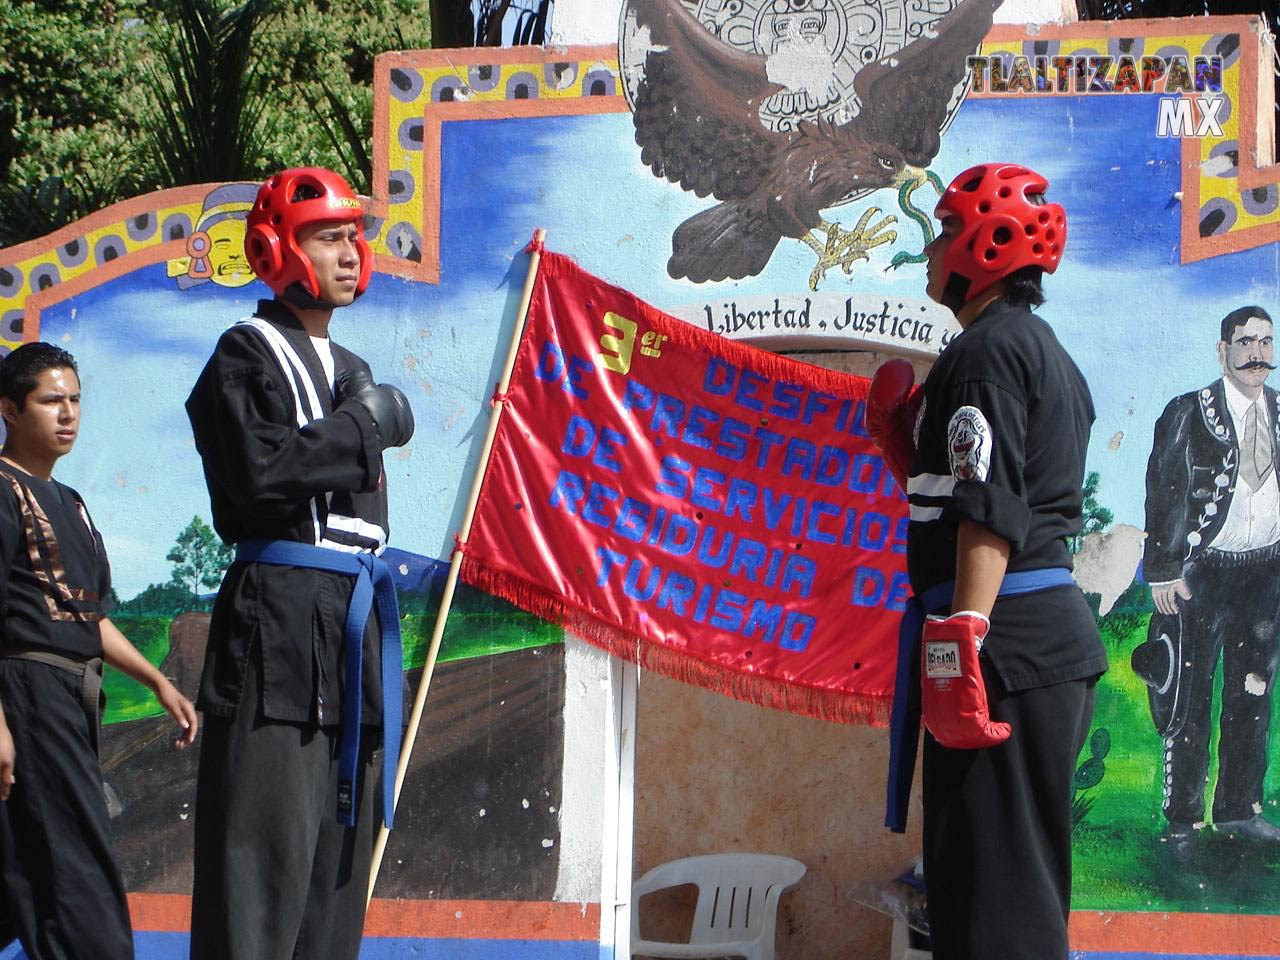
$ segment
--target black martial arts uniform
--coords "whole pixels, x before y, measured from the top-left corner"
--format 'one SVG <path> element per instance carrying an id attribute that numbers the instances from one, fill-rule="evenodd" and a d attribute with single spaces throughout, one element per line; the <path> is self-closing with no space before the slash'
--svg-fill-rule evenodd
<path id="1" fill-rule="evenodd" d="M 335 572 L 236 561 L 228 572 L 215 603 L 198 704 L 205 714 L 198 783 L 191 957 L 195 960 L 355 960 L 360 944 L 376 811 L 370 762 L 382 710 L 378 670 L 365 667 L 361 716 L 371 727 L 361 739 L 359 818 L 356 828 L 343 828 L 336 820 L 337 771 L 343 680 L 343 628 L 355 579 Z M 260 301 L 256 316 L 224 332 L 186 403 L 210 495 L 215 528 L 224 541 L 289 540 L 354 553 L 380 550 L 387 541 L 387 505 L 378 433 L 367 411 L 352 402 L 335 406 L 332 384 L 310 339 L 290 309 L 274 301 Z M 369 368 L 358 356 L 331 343 L 335 372 Z M 376 617 L 370 617 L 364 640 L 366 665 L 378 663 Z"/>
<path id="2" fill-rule="evenodd" d="M 1066 960 L 1071 867 L 1071 784 L 1076 759 L 1092 718 L 1094 683 L 1107 664 L 1092 614 L 1077 586 L 1069 585 L 996 601 L 981 658 L 993 720 L 1011 724 L 1011 739 L 981 751 L 944 749 L 926 732 L 923 765 L 925 880 L 934 960 Z M 998 299 L 944 350 L 927 377 L 909 490 L 908 568 L 914 594 L 955 579 L 958 524 L 967 519 L 1010 542 L 1008 573 L 1072 567 L 1066 539 L 1080 530 L 1086 449 L 1094 412 L 1087 384 L 1046 323 L 1029 311 Z"/>
<path id="3" fill-rule="evenodd" d="M 0 863 L 5 897 L 21 943 L 30 960 L 133 960 L 131 927 L 123 880 L 112 853 L 109 820 L 97 754 L 101 699 L 102 646 L 100 628 L 110 597 L 110 572 L 103 542 L 76 492 L 55 480 L 44 481 L 0 461 L 0 657 L 0 703 L 15 744 L 15 780 L 8 800 L 0 805 Z"/>

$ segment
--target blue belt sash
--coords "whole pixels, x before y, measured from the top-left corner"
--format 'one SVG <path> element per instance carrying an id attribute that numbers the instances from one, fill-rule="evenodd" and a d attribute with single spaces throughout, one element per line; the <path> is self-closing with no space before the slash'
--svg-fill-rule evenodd
<path id="1" fill-rule="evenodd" d="M 236 546 L 236 560 L 320 570 L 356 577 L 344 628 L 344 655 L 345 671 L 342 706 L 337 807 L 337 821 L 351 827 L 356 824 L 359 792 L 359 756 L 363 670 L 363 638 L 373 602 L 377 601 L 381 636 L 382 723 L 383 733 L 383 817 L 387 829 L 393 826 L 395 780 L 402 734 L 403 691 L 402 652 L 399 609 L 390 567 L 382 558 L 367 553 L 353 554 L 295 541 L 251 540 Z"/>
<path id="2" fill-rule="evenodd" d="M 954 580 L 932 586 L 919 596 L 910 598 L 900 626 L 896 678 L 890 730 L 890 753 L 885 826 L 895 832 L 905 832 L 909 800 L 918 747 L 921 714 L 920 659 L 920 639 L 926 615 L 950 607 L 955 589 Z M 1068 568 L 1046 568 L 1005 574 L 998 593 L 1001 598 L 1028 594 L 1074 584 L 1072 573 Z"/>

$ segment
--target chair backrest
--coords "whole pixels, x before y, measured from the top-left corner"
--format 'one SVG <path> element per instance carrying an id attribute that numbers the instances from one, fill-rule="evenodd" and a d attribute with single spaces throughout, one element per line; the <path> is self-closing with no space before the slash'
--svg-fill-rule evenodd
<path id="1" fill-rule="evenodd" d="M 684 858 L 663 864 L 649 871 L 633 885 L 633 910 L 641 895 L 660 889 L 694 883 L 699 892 L 689 944 L 762 941 L 772 948 L 778 903 L 782 893 L 800 881 L 807 869 L 804 864 L 789 857 L 751 853 L 727 853 Z"/>

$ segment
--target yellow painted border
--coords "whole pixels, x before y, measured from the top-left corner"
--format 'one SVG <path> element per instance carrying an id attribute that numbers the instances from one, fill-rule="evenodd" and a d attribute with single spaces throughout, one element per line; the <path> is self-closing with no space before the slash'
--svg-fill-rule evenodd
<path id="1" fill-rule="evenodd" d="M 440 281 L 440 141 L 443 124 L 475 120 L 623 112 L 627 109 L 614 45 L 550 49 L 522 47 L 388 53 L 375 63 L 374 186 L 371 210 L 380 223 L 373 245 L 377 271 L 432 284 Z M 1269 67 L 1269 50 L 1260 40 L 1261 25 L 1254 17 L 1208 17 L 1182 20 L 1139 20 L 994 27 L 984 43 L 982 53 L 1030 54 L 1038 40 L 1057 44 L 1061 56 L 1088 50 L 1104 52 L 1112 39 L 1139 38 L 1148 52 L 1173 44 L 1199 56 L 1214 39 L 1234 34 L 1239 37 L 1239 54 L 1223 72 L 1223 87 L 1233 106 L 1221 138 L 1182 141 L 1182 262 L 1187 263 L 1280 240 L 1280 207 L 1262 216 L 1247 211 L 1241 191 L 1280 191 L 1280 165 L 1259 166 L 1256 137 L 1239 135 L 1257 128 L 1259 70 Z M 176 215 L 195 225 L 207 196 L 221 184 L 207 184 L 165 190 L 114 205 L 45 237 L 0 251 L 0 350 L 38 337 L 42 309 L 143 266 L 186 257 L 185 239 L 165 239 L 162 223 Z M 1206 202 L 1226 202 L 1236 214 L 1229 229 L 1206 238 L 1199 235 L 1200 213 Z M 1203 170 L 1212 150 L 1229 139 L 1239 141 L 1239 161 L 1235 177 L 1216 176 Z M 150 217 L 153 228 L 144 239 L 133 239 L 129 227 Z M 67 245 L 87 252 L 79 263 L 67 266 Z M 55 269 L 58 281 L 41 286 L 31 278 Z M 94 253 L 106 241 L 119 254 L 106 259 Z M 1055 94 L 986 94 L 977 97 L 1059 96 Z M 1154 94 L 1098 94 L 1083 96 L 1155 96 Z"/>

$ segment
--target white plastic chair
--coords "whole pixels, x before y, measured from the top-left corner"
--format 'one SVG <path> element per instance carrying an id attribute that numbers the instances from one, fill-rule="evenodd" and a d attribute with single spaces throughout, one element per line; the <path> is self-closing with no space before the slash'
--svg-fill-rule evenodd
<path id="1" fill-rule="evenodd" d="M 797 884 L 806 872 L 805 864 L 788 857 L 753 853 L 729 853 L 678 859 L 653 868 L 633 883 L 631 911 L 631 947 L 633 955 L 663 958 L 745 957 L 749 960 L 773 960 L 778 905 L 782 893 Z M 668 943 L 641 939 L 639 925 L 639 899 L 647 893 L 688 884 L 698 886 L 698 897 L 689 943 Z"/>
<path id="2" fill-rule="evenodd" d="M 932 956 L 931 951 L 910 946 L 911 935 L 909 926 L 902 919 L 894 919 L 890 955 L 890 960 L 931 960 Z"/>

